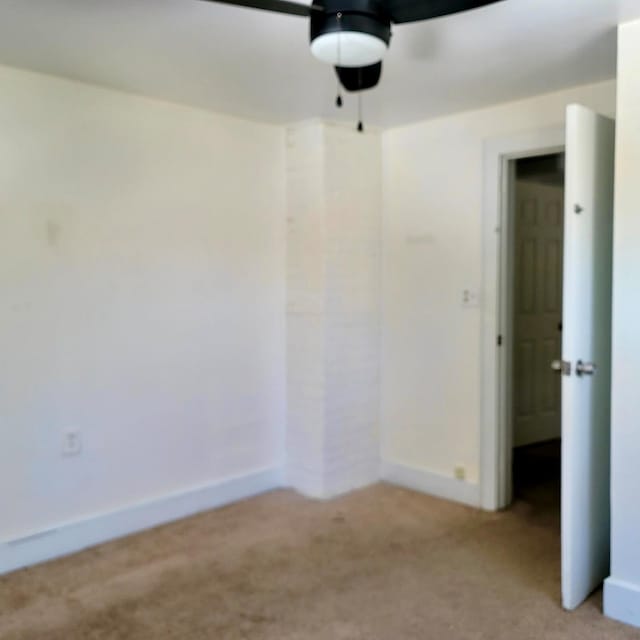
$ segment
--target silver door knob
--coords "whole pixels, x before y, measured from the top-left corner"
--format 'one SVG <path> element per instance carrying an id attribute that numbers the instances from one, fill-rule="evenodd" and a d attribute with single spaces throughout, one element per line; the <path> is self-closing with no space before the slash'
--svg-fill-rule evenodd
<path id="1" fill-rule="evenodd" d="M 576 373 L 578 376 L 589 375 L 593 375 L 596 373 L 597 367 L 595 363 L 588 362 L 584 362 L 580 360 L 576 363 Z"/>
<path id="2" fill-rule="evenodd" d="M 571 363 L 563 360 L 555 360 L 551 362 L 551 369 L 554 371 L 562 374 L 568 376 L 571 374 Z"/>

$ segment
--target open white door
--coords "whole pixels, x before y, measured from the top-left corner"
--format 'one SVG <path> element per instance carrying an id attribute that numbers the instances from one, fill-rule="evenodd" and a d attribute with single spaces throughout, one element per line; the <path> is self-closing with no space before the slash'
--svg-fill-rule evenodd
<path id="1" fill-rule="evenodd" d="M 610 419 L 612 242 L 614 163 L 614 122 L 579 105 L 570 105 L 567 110 L 564 261 L 563 342 L 563 363 L 555 363 L 562 371 L 562 598 L 565 609 L 575 609 L 609 574 L 610 550 Z"/>

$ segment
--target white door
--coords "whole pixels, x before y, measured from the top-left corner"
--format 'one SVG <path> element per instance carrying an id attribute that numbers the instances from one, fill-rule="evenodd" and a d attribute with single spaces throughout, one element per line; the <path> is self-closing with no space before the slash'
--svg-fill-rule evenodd
<path id="1" fill-rule="evenodd" d="M 564 191 L 563 186 L 518 180 L 515 189 L 515 242 L 513 330 L 514 349 L 513 358 L 513 443 L 516 447 L 561 437 L 561 399 L 560 379 L 549 369 L 549 363 L 561 355 L 563 223 Z"/>
<path id="2" fill-rule="evenodd" d="M 612 241 L 614 159 L 614 122 L 579 105 L 570 105 L 567 111 L 565 197 L 565 210 L 562 390 L 562 598 L 565 609 L 576 608 L 608 576 L 610 551 L 610 401 Z"/>

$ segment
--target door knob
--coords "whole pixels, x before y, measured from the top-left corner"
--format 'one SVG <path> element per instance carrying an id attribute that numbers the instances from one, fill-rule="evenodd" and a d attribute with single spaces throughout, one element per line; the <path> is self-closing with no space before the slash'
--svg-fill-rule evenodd
<path id="1" fill-rule="evenodd" d="M 578 376 L 589 375 L 593 375 L 596 373 L 597 367 L 595 363 L 588 362 L 584 362 L 580 360 L 576 363 L 576 373 Z"/>
<path id="2" fill-rule="evenodd" d="M 551 369 L 554 371 L 562 374 L 568 376 L 571 374 L 571 363 L 563 360 L 555 360 L 551 362 Z"/>

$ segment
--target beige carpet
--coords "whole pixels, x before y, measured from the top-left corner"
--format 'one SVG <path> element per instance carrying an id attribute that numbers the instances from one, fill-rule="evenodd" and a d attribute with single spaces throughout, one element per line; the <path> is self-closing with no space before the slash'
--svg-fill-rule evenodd
<path id="1" fill-rule="evenodd" d="M 486 514 L 391 486 L 380 485 L 328 502 L 309 501 L 289 491 L 278 491 L 31 569 L 0 578 L 0 636 L 3 640 L 200 639 L 330 640 L 559 639 L 640 639 L 640 633 L 602 617 L 600 592 L 574 613 L 565 613 L 559 606 L 559 548 L 557 499 L 548 492 L 520 498 L 513 510 L 500 514 Z"/>

